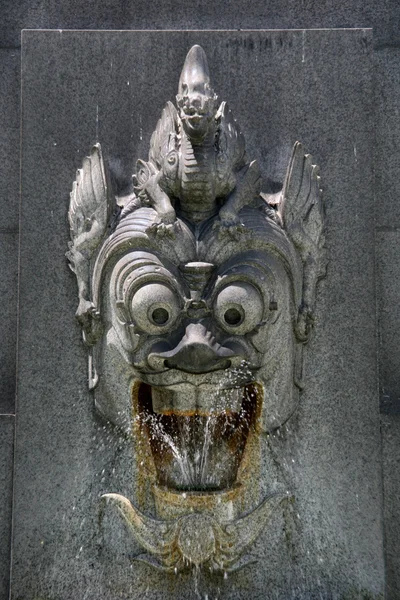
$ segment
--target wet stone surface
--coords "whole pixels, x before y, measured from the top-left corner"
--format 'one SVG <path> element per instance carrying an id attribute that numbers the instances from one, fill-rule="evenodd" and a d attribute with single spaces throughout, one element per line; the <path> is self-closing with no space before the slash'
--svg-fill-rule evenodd
<path id="1" fill-rule="evenodd" d="M 23 37 L 23 132 L 21 274 L 21 304 L 18 449 L 17 456 L 13 598 L 79 598 L 84 581 L 87 598 L 171 598 L 210 597 L 242 599 L 264 597 L 267 588 L 271 598 L 342 596 L 353 588 L 377 595 L 383 590 L 383 575 L 378 418 L 376 402 L 373 253 L 371 37 L 366 31 L 262 32 L 26 32 Z M 269 492 L 285 488 L 297 498 L 279 511 L 257 540 L 250 554 L 260 562 L 229 575 L 191 572 L 164 574 L 132 559 L 141 552 L 118 520 L 107 514 L 108 544 L 100 538 L 97 519 L 100 495 L 113 492 L 132 498 L 141 486 L 134 479 L 135 460 L 131 442 L 97 417 L 87 387 L 84 350 L 74 316 L 77 304 L 75 282 L 63 257 L 68 236 L 67 213 L 71 183 L 91 145 L 99 139 L 119 171 L 128 181 L 137 159 L 147 155 L 150 137 L 166 100 L 175 97 L 179 69 L 190 46 L 199 42 L 205 49 L 219 97 L 228 100 L 245 134 L 247 149 L 260 165 L 265 182 L 282 182 L 293 144 L 299 138 L 313 154 L 321 167 L 328 224 L 329 271 L 319 289 L 314 338 L 308 343 L 304 390 L 298 412 L 279 431 L 254 438 L 261 476 L 252 482 L 253 506 Z M 141 502 L 155 516 L 154 498 L 145 491 Z M 346 216 L 350 197 L 354 219 Z M 38 305 L 46 318 L 38 318 Z"/>

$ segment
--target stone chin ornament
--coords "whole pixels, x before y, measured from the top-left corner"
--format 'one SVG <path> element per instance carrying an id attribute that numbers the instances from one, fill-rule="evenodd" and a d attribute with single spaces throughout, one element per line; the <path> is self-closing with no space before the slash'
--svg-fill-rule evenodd
<path id="1" fill-rule="evenodd" d="M 323 216 L 318 169 L 300 143 L 295 144 L 281 192 L 271 195 L 262 193 L 258 164 L 247 161 L 244 137 L 226 102 L 220 103 L 211 86 L 206 54 L 199 45 L 188 52 L 180 78 L 176 104 L 168 102 L 152 136 L 148 160 L 138 160 L 131 196 L 115 199 L 99 143 L 84 161 L 72 189 L 69 216 L 72 241 L 67 255 L 78 282 L 79 300 L 77 315 L 89 353 L 89 387 L 94 390 L 96 407 L 104 417 L 145 446 L 157 519 L 146 515 L 121 496 L 111 493 L 105 498 L 130 525 L 133 535 L 161 568 L 181 568 L 188 562 L 228 569 L 238 564 L 244 551 L 257 536 L 284 495 L 267 499 L 255 508 L 249 500 L 248 488 L 255 485 L 259 474 L 242 466 L 252 461 L 250 440 L 283 424 L 295 410 L 301 386 L 303 348 L 312 328 L 317 281 L 324 273 Z M 141 478 L 139 458 L 136 467 L 137 479 Z"/>

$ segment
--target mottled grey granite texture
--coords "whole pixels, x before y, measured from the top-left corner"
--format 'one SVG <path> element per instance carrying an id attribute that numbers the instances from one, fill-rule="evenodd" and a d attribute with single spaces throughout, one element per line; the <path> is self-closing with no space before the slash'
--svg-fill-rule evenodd
<path id="1" fill-rule="evenodd" d="M 19 191 L 19 168 L 20 144 L 19 103 L 20 53 L 15 50 L 8 50 L 0 49 L 0 128 L 1 132 L 0 155 L 0 208 L 0 302 L 2 309 L 0 321 L 0 413 L 10 413 L 14 411 L 15 377 L 17 299 L 18 255 L 17 251 L 18 237 Z"/>
<path id="2" fill-rule="evenodd" d="M 16 231 L 18 227 L 19 201 L 19 166 L 20 150 L 19 146 L 20 134 L 20 121 L 19 117 L 20 97 L 20 54 L 19 50 L 0 49 L 0 127 L 2 140 L 0 146 L 0 179 L 2 183 L 0 191 L 0 203 L 1 207 L 0 220 L 0 233 L 4 231 Z"/>
<path id="3" fill-rule="evenodd" d="M 400 214 L 398 198 L 400 192 L 398 172 L 398 140 L 400 135 L 399 114 L 400 110 L 399 79 L 400 55 L 397 49 L 390 48 L 379 51 L 376 55 L 376 138 L 377 150 L 375 154 L 375 185 L 378 210 L 376 218 L 377 224 L 376 248 L 378 281 L 377 290 L 377 308 L 379 335 L 379 354 L 381 410 L 385 413 L 400 413 L 399 342 L 399 312 L 400 290 L 398 286 L 399 279 L 400 247 L 399 242 Z"/>
<path id="4" fill-rule="evenodd" d="M 17 270 L 18 248 L 18 234 L 11 231 L 0 233 L 0 304 L 1 308 L 0 333 L 0 414 L 14 413 L 14 405 L 16 370 L 15 362 L 16 348 L 17 297 L 17 283 L 18 275 Z"/>
<path id="5" fill-rule="evenodd" d="M 376 86 L 375 90 L 376 104 L 376 138 L 377 150 L 375 154 L 376 175 L 375 180 L 377 198 L 379 201 L 376 220 L 378 228 L 391 228 L 400 226 L 399 183 L 398 173 L 399 169 L 398 146 L 400 131 L 399 119 L 400 109 L 400 96 L 399 92 L 400 80 L 400 54 L 397 48 L 386 48 L 377 52 L 375 57 L 376 65 Z"/>
<path id="6" fill-rule="evenodd" d="M 400 564 L 398 548 L 400 536 L 400 426 L 400 381 L 398 356 L 400 351 L 399 341 L 400 331 L 400 293 L 398 284 L 400 276 L 400 233 L 396 227 L 381 227 L 377 233 L 377 304 L 378 324 L 380 335 L 379 361 L 380 367 L 380 389 L 382 420 L 383 473 L 386 576 L 387 600 L 396 600 L 400 595 Z"/>
<path id="7" fill-rule="evenodd" d="M 376 241 L 377 245 L 377 309 L 380 338 L 379 358 L 380 370 L 380 380 L 381 412 L 388 414 L 400 414 L 400 374 L 398 357 L 400 352 L 400 292 L 398 284 L 400 277 L 400 232 L 395 227 L 391 230 L 386 227 L 377 231 Z"/>
<path id="8" fill-rule="evenodd" d="M 382 422 L 383 465 L 384 483 L 385 560 L 386 564 L 386 591 L 388 600 L 396 600 L 400 595 L 399 529 L 400 519 L 400 471 L 399 467 L 400 429 L 399 425 L 400 405 L 400 377 L 399 373 L 400 353 L 399 339 L 400 335 L 400 287 L 400 216 L 398 199 L 400 194 L 399 177 L 398 141 L 400 134 L 399 113 L 400 109 L 399 96 L 399 78 L 400 56 L 398 48 L 392 47 L 383 49 L 376 53 L 376 133 L 375 176 L 376 196 L 378 203 L 376 245 L 377 271 L 377 308 L 379 344 L 379 379 Z"/>
<path id="9" fill-rule="evenodd" d="M 296 0 L 254 0 L 247 2 L 228 0 L 222 4 L 211 0 L 205 0 L 197 4 L 189 3 L 182 0 L 169 0 L 150 3 L 145 0 L 137 0 L 128 3 L 123 0 L 104 0 L 100 3 L 93 0 L 86 2 L 78 0 L 69 0 L 58 5 L 49 0 L 31 2 L 26 0 L 14 4 L 11 0 L 5 0 L 2 4 L 2 20 L 0 32 L 0 44 L 10 46 L 20 45 L 19 32 L 23 28 L 62 29 L 255 29 L 342 28 L 374 27 L 376 34 L 376 43 L 380 45 L 393 45 L 399 42 L 400 6 L 396 0 L 383 0 L 378 3 L 373 0 L 353 0 L 349 2 L 333 3 L 329 0 L 311 0 L 300 3 Z"/>
<path id="10" fill-rule="evenodd" d="M 73 316 L 76 308 L 75 282 L 64 257 L 68 235 L 67 216 L 68 198 L 75 171 L 93 142 L 100 140 L 122 182 L 127 181 L 136 158 L 146 155 L 150 137 L 165 101 L 175 96 L 182 59 L 193 42 L 202 44 L 208 55 L 214 86 L 221 99 L 227 99 L 244 132 L 251 156 L 258 159 L 266 181 L 281 182 L 293 142 L 300 138 L 321 166 L 327 215 L 328 276 L 320 285 L 315 336 L 309 345 L 306 369 L 307 385 L 298 413 L 280 433 L 261 442 L 270 448 L 261 485 L 266 490 L 274 480 L 284 481 L 297 498 L 294 507 L 260 538 L 254 550 L 261 563 L 219 582 L 221 598 L 264 598 L 267 589 L 272 599 L 338 597 L 363 589 L 377 598 L 384 586 L 379 414 L 377 401 L 374 266 L 374 210 L 372 189 L 373 117 L 371 35 L 369 31 L 259 32 L 80 32 L 25 32 L 23 46 L 21 309 L 14 560 L 12 586 L 14 599 L 68 600 L 80 597 L 83 584 L 87 598 L 187 598 L 194 594 L 194 579 L 163 576 L 138 563 L 128 567 L 132 548 L 108 555 L 98 542 L 96 509 L 99 493 L 114 491 L 130 495 L 130 445 L 96 418 L 86 386 L 85 354 Z"/>
<path id="11" fill-rule="evenodd" d="M 11 527 L 12 497 L 13 454 L 14 436 L 14 424 L 15 418 L 10 415 L 0 415 L 0 600 L 7 600 L 9 592 L 10 548 Z"/>
<path id="12" fill-rule="evenodd" d="M 400 596 L 400 558 L 398 550 L 400 531 L 400 480 L 399 476 L 400 468 L 400 447 L 399 443 L 400 431 L 400 415 L 382 415 L 382 421 L 383 467 L 384 482 L 385 534 L 386 564 L 386 586 L 387 600 L 397 600 Z"/>

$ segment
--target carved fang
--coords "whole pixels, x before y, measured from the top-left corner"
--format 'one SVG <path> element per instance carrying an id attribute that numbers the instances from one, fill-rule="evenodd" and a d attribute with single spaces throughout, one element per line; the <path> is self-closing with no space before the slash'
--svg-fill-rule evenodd
<path id="1" fill-rule="evenodd" d="M 175 533 L 174 523 L 170 524 L 150 518 L 145 515 L 135 507 L 131 503 L 127 498 L 119 494 L 109 493 L 101 497 L 102 504 L 100 512 L 100 522 L 102 522 L 106 504 L 112 505 L 127 524 L 136 541 L 145 549 L 150 553 L 158 557 L 162 557 L 170 553 L 171 539 Z"/>

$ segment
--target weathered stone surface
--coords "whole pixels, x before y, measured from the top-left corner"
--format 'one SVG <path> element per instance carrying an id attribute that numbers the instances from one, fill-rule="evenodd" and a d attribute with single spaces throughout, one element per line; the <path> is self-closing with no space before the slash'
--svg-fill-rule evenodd
<path id="1" fill-rule="evenodd" d="M 16 347 L 17 325 L 17 291 L 18 237 L 17 233 L 0 233 L 0 270 L 1 274 L 0 283 L 0 303 L 1 307 L 0 332 L 0 413 L 14 413 L 15 388 L 16 374 Z"/>
<path id="2" fill-rule="evenodd" d="M 33 3 L 26 0 L 17 4 L 8 0 L 3 7 L 0 41 L 2 45 L 14 46 L 20 44 L 20 30 L 25 28 L 58 29 L 234 29 L 262 29 L 341 28 L 374 27 L 377 43 L 381 45 L 398 43 L 400 10 L 396 0 L 383 0 L 377 3 L 372 0 L 353 0 L 349 2 L 334 4 L 328 0 L 312 0 L 306 3 L 300 3 L 295 0 L 270 0 L 266 3 L 262 0 L 253 0 L 250 4 L 231 0 L 224 3 L 223 20 L 219 5 L 211 0 L 205 0 L 200 4 L 194 5 L 181 0 L 172 3 L 172 0 L 149 3 L 144 0 L 138 0 L 128 4 L 122 0 L 105 0 L 100 4 L 96 2 L 64 2 L 60 7 L 49 0 Z"/>
<path id="3" fill-rule="evenodd" d="M 385 529 L 386 573 L 386 592 L 388 600 L 396 600 L 400 595 L 400 559 L 398 551 L 398 542 L 400 534 L 400 447 L 399 443 L 400 433 L 400 417 L 397 413 L 396 415 L 382 415 L 382 422 L 383 466 L 384 483 L 384 493 L 385 503 L 384 507 Z"/>
<path id="4" fill-rule="evenodd" d="M 400 293 L 398 286 L 400 275 L 400 231 L 384 229 L 379 230 L 376 237 L 377 269 L 377 307 L 378 323 L 380 335 L 379 344 L 380 391 L 381 405 L 381 412 L 389 414 L 400 414 L 400 380 L 398 358 L 400 350 Z"/>
<path id="5" fill-rule="evenodd" d="M 23 53 L 23 135 L 20 356 L 13 598 L 45 597 L 60 600 L 78 597 L 84 581 L 88 599 L 110 598 L 106 585 L 110 579 L 114 597 L 163 598 L 190 597 L 195 587 L 193 579 L 167 578 L 137 564 L 129 568 L 130 547 L 119 558 L 105 561 L 97 552 L 96 505 L 100 493 L 114 491 L 130 496 L 130 446 L 95 418 L 86 388 L 84 352 L 73 316 L 76 306 L 74 281 L 66 266 L 64 251 L 68 233 L 66 217 L 71 180 L 94 141 L 100 140 L 127 181 L 136 159 L 146 155 L 151 133 L 166 99 L 175 97 L 177 83 L 176 68 L 192 44 L 199 43 L 206 49 L 220 98 L 228 98 L 246 136 L 247 147 L 252 150 L 271 186 L 281 182 L 293 142 L 300 138 L 318 160 L 323 178 L 328 223 L 327 240 L 330 262 L 327 278 L 320 285 L 315 336 L 310 343 L 306 370 L 307 384 L 298 413 L 279 434 L 264 440 L 271 452 L 261 487 L 284 480 L 297 497 L 293 510 L 262 535 L 255 550 L 262 564 L 221 581 L 221 598 L 262 598 L 268 588 L 274 598 L 339 596 L 362 589 L 376 596 L 384 590 L 379 424 L 376 390 L 376 349 L 374 311 L 372 156 L 371 33 L 366 31 L 260 32 L 136 32 L 104 33 L 26 32 Z"/>
<path id="6" fill-rule="evenodd" d="M 2 276 L 0 282 L 0 299 L 2 310 L 0 321 L 0 413 L 9 413 L 14 411 L 16 355 L 17 278 L 18 264 L 17 248 L 18 240 L 19 184 L 20 135 L 19 112 L 19 105 L 20 51 L 0 49 L 0 128 L 1 132 L 0 153 L 0 178 L 1 182 L 0 197 L 1 214 L 0 219 L 0 269 Z"/>
<path id="7" fill-rule="evenodd" d="M 20 126 L 19 118 L 20 100 L 20 54 L 19 50 L 0 49 L 0 129 L 2 133 L 0 147 L 0 179 L 2 183 L 0 193 L 1 214 L 0 219 L 0 233 L 4 231 L 16 231 L 18 227 L 19 198 Z M 16 263 L 9 263 L 10 270 L 16 270 Z"/>
<path id="8" fill-rule="evenodd" d="M 9 592 L 9 581 L 11 542 L 11 523 L 12 501 L 12 485 L 13 463 L 14 431 L 14 417 L 10 415 L 0 415 L 0 598 L 6 600 Z"/>
<path id="9" fill-rule="evenodd" d="M 376 127 L 375 131 L 377 148 L 375 155 L 375 181 L 378 211 L 377 209 L 376 220 L 378 228 L 386 227 L 390 230 L 400 225 L 400 209 L 398 200 L 400 191 L 398 172 L 398 143 L 400 132 L 399 116 L 400 112 L 400 96 L 399 92 L 400 80 L 400 51 L 396 48 L 384 48 L 375 53 L 376 67 L 376 88 L 375 92 L 376 104 Z"/>
<path id="10" fill-rule="evenodd" d="M 147 552 L 146 558 L 168 572 L 185 570 L 188 562 L 207 570 L 234 570 L 246 550 L 267 526 L 276 508 L 287 498 L 285 490 L 256 504 L 243 500 L 257 488 L 260 474 L 257 464 L 247 468 L 247 477 L 241 476 L 242 465 L 256 462 L 243 447 L 250 446 L 259 403 L 263 432 L 274 430 L 289 419 L 298 404 L 299 372 L 303 371 L 304 344 L 311 333 L 317 280 L 325 274 L 324 217 L 318 168 L 298 141 L 294 146 L 280 194 L 261 197 L 262 182 L 257 163 L 247 159 L 244 136 L 228 105 L 216 96 L 204 50 L 196 44 L 188 52 L 180 75 L 176 106 L 168 100 L 151 138 L 148 161 L 137 161 L 133 192 L 122 199 L 124 208 L 116 218 L 117 204 L 99 143 L 84 160 L 73 185 L 68 216 L 71 227 L 68 258 L 77 278 L 79 294 L 78 318 L 86 341 L 90 343 L 90 388 L 94 388 L 96 406 L 113 423 L 130 432 L 136 420 L 136 434 L 149 443 L 155 466 L 137 460 L 133 478 L 153 477 L 158 490 L 163 485 L 171 494 L 157 493 L 157 517 L 171 516 L 167 522 L 151 518 L 148 505 L 138 506 L 142 495 L 138 489 L 134 502 L 119 494 L 106 494 L 106 507 L 121 514 L 136 540 Z M 171 429 L 181 429 L 180 439 L 171 438 Z M 202 504 L 188 505 L 187 496 L 196 504 L 200 488 Z M 236 485 L 243 493 L 231 492 Z"/>

